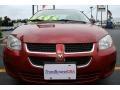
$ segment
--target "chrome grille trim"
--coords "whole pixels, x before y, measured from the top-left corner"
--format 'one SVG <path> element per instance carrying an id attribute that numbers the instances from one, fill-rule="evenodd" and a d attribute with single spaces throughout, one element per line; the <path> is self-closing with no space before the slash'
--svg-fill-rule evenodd
<path id="1" fill-rule="evenodd" d="M 95 44 L 94 43 L 92 48 L 91 51 L 86 51 L 86 52 L 71 52 L 71 53 L 67 53 L 64 51 L 64 54 L 85 54 L 85 53 L 92 53 L 94 51 L 95 48 Z M 34 54 L 56 54 L 56 52 L 33 52 L 28 50 L 28 48 L 27 48 L 27 44 L 24 45 L 27 52 L 29 53 L 34 53 Z M 64 48 L 66 48 L 64 47 Z M 64 50 L 65 50 L 65 49 Z"/>
<path id="2" fill-rule="evenodd" d="M 31 62 L 29 57 L 28 56 L 28 60 L 31 65 L 38 68 L 43 68 L 45 66 L 41 66 L 39 65 L 40 66 L 35 65 Z"/>
<path id="3" fill-rule="evenodd" d="M 33 52 L 28 50 L 27 45 L 26 43 L 25 45 L 24 45 L 26 50 L 28 53 L 41 54 L 56 54 L 56 52 Z"/>
<path id="4" fill-rule="evenodd" d="M 26 43 L 28 50 L 32 52 L 48 52 L 52 53 L 56 52 L 56 44 L 48 43 Z"/>
<path id="5" fill-rule="evenodd" d="M 87 64 L 83 65 L 77 66 L 77 68 L 82 68 L 86 67 L 91 63 L 92 59 L 92 56 L 90 60 Z"/>
<path id="6" fill-rule="evenodd" d="M 78 68 L 82 68 L 86 67 L 91 63 L 92 59 L 92 56 L 90 60 L 87 64 L 84 65 L 76 66 Z M 28 59 L 31 65 L 38 68 L 42 68 L 43 70 L 44 66 L 38 65 L 40 66 L 36 65 L 35 65 L 31 62 L 29 56 Z M 64 64 L 64 63 L 63 62 L 63 64 Z"/>
<path id="7" fill-rule="evenodd" d="M 65 54 L 79 54 L 92 53 L 93 52 L 95 48 L 95 44 L 93 44 L 93 46 L 91 50 L 91 51 L 82 52 L 78 52 L 66 53 L 65 51 Z"/>

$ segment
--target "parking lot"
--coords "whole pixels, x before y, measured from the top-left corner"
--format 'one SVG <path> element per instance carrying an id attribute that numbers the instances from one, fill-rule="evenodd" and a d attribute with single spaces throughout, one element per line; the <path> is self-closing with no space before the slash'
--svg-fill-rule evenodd
<path id="1" fill-rule="evenodd" d="M 89 84 L 97 85 L 95 84 L 100 85 L 116 85 L 120 84 L 120 39 L 119 41 L 120 35 L 120 30 L 114 30 L 116 29 L 112 30 L 108 29 L 110 30 L 107 30 L 111 36 L 112 36 L 117 49 L 117 60 L 115 70 L 113 74 L 109 77 L 100 81 L 99 81 L 92 83 Z M 24 84 L 28 84 L 30 83 L 25 83 L 16 81 L 10 77 L 9 77 L 5 71 L 2 58 L 2 55 L 4 44 L 1 44 L 0 47 L 0 84 L 2 85 L 6 85 L 6 84 L 8 85 L 17 84 L 17 85 L 21 84 L 19 85 Z M 3 34 L 3 36 L 10 35 L 8 34 L 12 31 L 4 31 Z"/>

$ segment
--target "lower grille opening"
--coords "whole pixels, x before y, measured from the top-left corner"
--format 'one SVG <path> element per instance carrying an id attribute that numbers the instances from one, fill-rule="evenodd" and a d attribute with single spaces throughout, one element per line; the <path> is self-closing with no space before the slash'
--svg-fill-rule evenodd
<path id="1" fill-rule="evenodd" d="M 44 66 L 44 63 L 50 62 L 53 63 L 55 62 L 55 58 L 49 57 L 29 57 L 30 60 L 32 64 L 39 66 Z"/>
<path id="2" fill-rule="evenodd" d="M 75 62 L 77 66 L 84 65 L 88 64 L 90 62 L 91 58 L 90 56 L 86 56 L 84 57 L 69 57 L 65 58 L 65 62 Z"/>
<path id="3" fill-rule="evenodd" d="M 31 56 L 30 58 L 29 56 L 30 61 L 33 65 L 40 66 L 44 66 L 44 63 L 55 63 L 56 62 L 56 58 L 50 57 L 35 57 Z M 67 57 L 65 58 L 65 62 L 62 63 L 68 62 L 67 63 L 71 62 L 70 63 L 74 62 L 72 63 L 76 63 L 77 66 L 80 66 L 88 64 L 90 62 L 91 58 L 90 56 L 86 56 L 84 57 Z"/>

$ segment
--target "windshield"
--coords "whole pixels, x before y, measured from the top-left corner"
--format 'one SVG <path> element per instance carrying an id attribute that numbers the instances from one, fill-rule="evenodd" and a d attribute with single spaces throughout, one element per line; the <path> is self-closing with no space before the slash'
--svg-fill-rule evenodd
<path id="1" fill-rule="evenodd" d="M 29 19 L 32 21 L 33 20 L 34 21 L 35 20 L 40 21 L 38 20 L 43 21 L 53 21 L 68 20 L 78 21 L 87 22 L 85 23 L 89 22 L 89 20 L 84 14 L 77 10 L 44 10 L 37 12 L 37 13 Z"/>

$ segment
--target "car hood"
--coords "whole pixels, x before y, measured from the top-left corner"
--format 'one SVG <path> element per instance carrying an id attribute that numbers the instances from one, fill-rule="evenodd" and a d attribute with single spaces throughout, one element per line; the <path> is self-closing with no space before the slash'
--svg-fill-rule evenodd
<path id="1" fill-rule="evenodd" d="M 44 24 L 34 24 L 24 25 L 17 28 L 11 33 L 16 35 L 20 39 L 21 37 L 23 42 L 34 43 L 87 43 L 96 42 L 106 35 L 108 34 L 105 30 L 97 26 L 89 24 L 57 24 L 48 23 Z"/>

